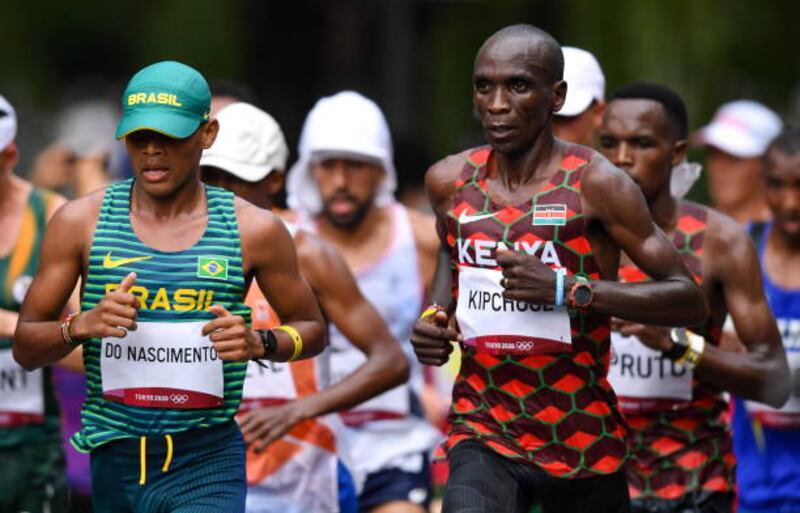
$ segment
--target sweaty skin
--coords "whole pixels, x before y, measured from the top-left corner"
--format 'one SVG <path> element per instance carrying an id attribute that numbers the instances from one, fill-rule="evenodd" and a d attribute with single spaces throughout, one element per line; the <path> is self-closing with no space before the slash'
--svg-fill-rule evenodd
<path id="1" fill-rule="evenodd" d="M 589 163 L 582 182 L 582 207 L 587 225 L 587 235 L 600 269 L 601 279 L 593 282 L 595 297 L 591 308 L 593 312 L 643 322 L 664 325 L 687 325 L 700 321 L 707 313 L 703 298 L 669 239 L 654 224 L 641 193 L 634 182 L 600 155 L 595 155 Z M 540 38 L 523 35 L 506 35 L 489 39 L 479 51 L 474 64 L 473 83 L 473 103 L 488 142 L 494 151 L 488 165 L 487 185 L 490 197 L 498 204 L 518 204 L 531 198 L 556 172 L 568 146 L 553 137 L 552 115 L 563 105 L 567 87 L 560 77 L 559 48 Z M 555 273 L 536 257 L 509 251 L 498 253 L 497 260 L 507 281 L 504 297 L 539 304 L 553 304 L 555 297 Z M 449 340 L 458 340 L 454 328 L 446 328 L 450 316 L 443 312 L 417 322 L 412 342 L 420 362 L 437 365 L 445 363 L 451 350 Z M 441 232 L 456 189 L 455 183 L 462 170 L 468 151 L 444 159 L 433 166 L 426 175 L 426 186 Z M 624 284 L 616 281 L 621 250 L 654 279 L 651 283 Z M 572 287 L 575 279 L 568 277 L 565 282 L 566 291 Z"/>
<path id="2" fill-rule="evenodd" d="M 301 421 L 329 413 L 348 409 L 408 380 L 409 367 L 401 348 L 376 310 L 363 296 L 344 260 L 330 244 L 312 234 L 301 231 L 295 237 L 300 272 L 313 290 L 325 318 L 336 326 L 367 358 L 363 365 L 334 385 L 312 394 L 278 406 L 253 409 L 238 418 L 247 443 L 260 450 L 279 438 Z M 203 167 L 203 179 L 206 183 L 223 187 L 261 208 L 271 209 L 273 196 L 281 189 L 283 178 L 282 173 L 275 171 L 259 182 L 253 183 L 243 181 L 226 172 L 213 168 Z"/>
<path id="3" fill-rule="evenodd" d="M 741 397 L 766 403 L 778 408 L 784 404 L 789 395 L 789 370 L 780 335 L 764 294 L 758 257 L 749 236 L 732 218 L 708 208 L 705 245 L 702 254 L 702 291 L 709 306 L 710 318 L 719 326 L 730 313 L 745 351 L 734 352 L 707 344 L 701 362 L 695 370 L 695 375 Z M 637 182 L 644 192 L 653 218 L 660 228 L 669 235 L 674 231 L 678 220 L 677 211 L 682 202 L 671 197 L 669 185 L 671 167 L 681 161 L 685 155 L 686 141 L 679 139 L 670 126 L 663 106 L 652 99 L 616 99 L 609 104 L 600 135 L 602 153 Z M 666 329 L 620 321 L 615 324 L 624 335 L 636 335 L 650 348 L 667 351 L 673 344 Z"/>
<path id="4" fill-rule="evenodd" d="M 218 130 L 218 122 L 212 121 L 200 126 L 194 134 L 185 139 L 173 139 L 148 130 L 137 131 L 126 137 L 125 142 L 136 176 L 132 193 L 130 218 L 133 229 L 144 244 L 162 251 L 178 251 L 191 247 L 205 232 L 208 217 L 204 189 L 199 177 L 199 160 L 202 150 L 211 146 Z M 86 222 L 97 219 L 104 194 L 102 190 L 67 203 L 54 217 L 45 234 L 40 265 L 21 310 L 16 336 L 20 343 L 14 345 L 14 357 L 25 369 L 32 369 L 57 361 L 71 350 L 62 339 L 57 318 L 79 277 L 85 282 L 95 222 Z M 298 272 L 296 254 L 291 237 L 281 221 L 274 215 L 237 198 L 234 203 L 240 231 L 244 271 L 248 284 L 255 279 L 283 321 L 298 330 L 304 341 L 302 358 L 314 356 L 324 348 L 325 332 L 320 313 L 311 291 Z M 122 337 L 126 331 L 136 328 L 137 298 L 126 289 L 135 283 L 135 272 L 124 279 L 120 289 L 107 293 L 96 307 L 77 316 L 72 323 L 72 336 L 76 339 L 111 336 Z M 211 310 L 218 317 L 205 325 L 203 332 L 209 335 L 222 360 L 244 361 L 263 356 L 263 348 L 257 334 L 246 325 L 242 317 L 231 315 L 216 304 Z M 278 331 L 278 352 L 271 359 L 285 361 L 292 355 L 294 345 L 287 333 Z M 276 250 L 264 251 L 265 246 Z"/>

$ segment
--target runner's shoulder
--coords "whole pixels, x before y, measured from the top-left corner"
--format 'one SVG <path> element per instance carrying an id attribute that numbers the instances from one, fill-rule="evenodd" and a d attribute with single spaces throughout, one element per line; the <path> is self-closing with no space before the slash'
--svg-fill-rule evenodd
<path id="1" fill-rule="evenodd" d="M 423 251 L 438 252 L 440 243 L 436 230 L 436 218 L 431 214 L 415 209 L 406 207 L 410 222 L 415 242 Z"/>
<path id="2" fill-rule="evenodd" d="M 336 272 L 349 271 L 343 258 L 335 246 L 316 235 L 306 230 L 298 229 L 295 235 L 295 244 L 297 249 L 298 261 L 301 273 L 315 292 L 321 289 L 327 289 L 326 285 L 335 277 L 328 274 L 332 271 Z"/>
<path id="3" fill-rule="evenodd" d="M 54 209 L 50 222 L 54 229 L 63 230 L 73 230 L 65 233 L 71 233 L 70 234 L 86 232 L 87 227 L 94 227 L 96 220 L 99 215 L 107 187 L 102 188 L 72 200 L 66 201 L 60 196 L 54 196 Z M 56 208 L 55 203 L 62 203 Z"/>
<path id="4" fill-rule="evenodd" d="M 753 243 L 745 228 L 729 216 L 710 207 L 693 202 L 685 201 L 691 205 L 706 212 L 706 222 L 704 255 L 709 261 L 714 262 L 730 257 L 734 260 L 741 259 L 749 251 L 755 251 Z"/>
<path id="5" fill-rule="evenodd" d="M 456 183 L 466 163 L 468 157 L 479 148 L 474 148 L 452 155 L 450 155 L 440 160 L 431 166 L 426 173 L 425 180 L 426 188 L 430 197 L 441 199 L 449 196 L 456 190 Z"/>
<path id="6" fill-rule="evenodd" d="M 240 197 L 234 196 L 234 206 L 239 224 L 240 232 L 243 242 L 252 238 L 254 243 L 268 243 L 270 238 L 275 235 L 276 231 L 288 231 L 283 221 L 276 214 L 269 210 L 257 206 Z"/>

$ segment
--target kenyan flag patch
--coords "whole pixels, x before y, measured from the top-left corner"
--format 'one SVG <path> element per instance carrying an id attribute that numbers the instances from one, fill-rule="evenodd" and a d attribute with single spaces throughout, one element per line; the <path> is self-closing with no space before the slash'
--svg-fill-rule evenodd
<path id="1" fill-rule="evenodd" d="M 532 224 L 535 226 L 562 226 L 566 224 L 567 218 L 567 208 L 566 204 L 552 204 L 538 205 L 538 204 L 534 206 L 534 210 L 532 218 Z"/>
<path id="2" fill-rule="evenodd" d="M 220 279 L 224 280 L 228 278 L 228 259 L 219 257 L 209 256 L 198 256 L 196 277 L 203 278 Z"/>

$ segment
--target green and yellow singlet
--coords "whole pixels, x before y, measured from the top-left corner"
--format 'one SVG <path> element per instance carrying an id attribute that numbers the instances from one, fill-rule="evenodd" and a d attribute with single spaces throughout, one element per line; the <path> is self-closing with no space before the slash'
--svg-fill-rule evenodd
<path id="1" fill-rule="evenodd" d="M 25 443 L 60 442 L 58 405 L 53 392 L 49 367 L 28 373 L 14 361 L 12 354 L 12 340 L 0 337 L 0 447 L 10 447 Z M 0 308 L 15 312 L 19 310 L 39 263 L 39 255 L 48 215 L 56 195 L 41 189 L 33 188 L 24 211 L 19 234 L 10 254 L 0 259 Z"/>
<path id="2" fill-rule="evenodd" d="M 130 224 L 130 203 L 133 181 L 128 180 L 109 187 L 105 194 L 89 255 L 89 267 L 81 307 L 83 311 L 95 307 L 107 291 L 114 290 L 129 272 L 136 272 L 138 279 L 130 291 L 140 299 L 136 330 L 121 338 L 89 339 L 84 344 L 84 362 L 87 374 L 87 397 L 82 412 L 83 430 L 73 436 L 72 442 L 78 450 L 89 451 L 107 442 L 125 438 L 173 434 L 195 428 L 209 427 L 229 421 L 238 410 L 247 363 L 220 361 L 208 338 L 201 335 L 202 326 L 215 317 L 208 310 L 211 305 L 220 304 L 233 314 L 243 316 L 249 324 L 250 311 L 243 303 L 245 289 L 240 238 L 232 194 L 219 188 L 207 186 L 208 223 L 202 238 L 191 248 L 177 252 L 164 252 L 147 246 L 138 239 Z"/>

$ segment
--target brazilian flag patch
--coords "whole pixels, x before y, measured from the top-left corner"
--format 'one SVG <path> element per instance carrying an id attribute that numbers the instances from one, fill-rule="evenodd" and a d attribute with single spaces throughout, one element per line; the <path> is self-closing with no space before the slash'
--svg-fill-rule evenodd
<path id="1" fill-rule="evenodd" d="M 209 256 L 198 256 L 197 269 L 196 275 L 200 278 L 223 279 L 223 280 L 228 278 L 228 259 L 219 257 Z"/>

